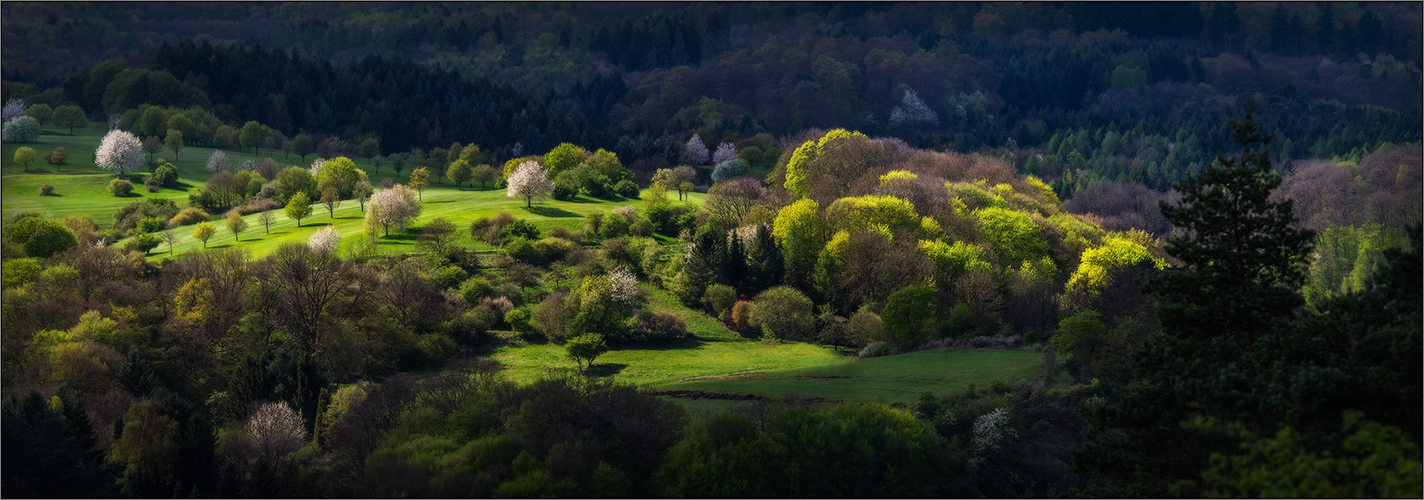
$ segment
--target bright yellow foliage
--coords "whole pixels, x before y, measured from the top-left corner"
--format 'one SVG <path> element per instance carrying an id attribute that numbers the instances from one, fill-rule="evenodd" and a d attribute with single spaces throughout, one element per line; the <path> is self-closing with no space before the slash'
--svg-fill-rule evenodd
<path id="1" fill-rule="evenodd" d="M 907 170 L 893 170 L 879 177 L 880 185 L 884 186 L 885 185 L 892 182 L 912 182 L 918 178 L 917 175 Z"/>
<path id="2" fill-rule="evenodd" d="M 1157 269 L 1165 268 L 1165 262 L 1151 256 L 1146 247 L 1125 238 L 1111 236 L 1106 238 L 1101 246 L 1089 249 L 1083 252 L 1079 266 L 1070 277 L 1066 287 L 1070 289 L 1079 289 L 1090 292 L 1100 291 L 1108 285 L 1108 274 L 1113 270 L 1135 265 L 1145 260 L 1150 260 Z"/>

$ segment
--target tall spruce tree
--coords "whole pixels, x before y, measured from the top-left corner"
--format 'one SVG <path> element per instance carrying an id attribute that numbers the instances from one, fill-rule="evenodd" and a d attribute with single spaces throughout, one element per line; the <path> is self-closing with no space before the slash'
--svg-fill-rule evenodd
<path id="1" fill-rule="evenodd" d="M 1078 465 L 1104 473 L 1112 480 L 1105 490 L 1090 491 L 1090 495 L 1162 497 L 1171 494 L 1196 496 L 1195 484 L 1213 452 L 1228 453 L 1235 443 L 1229 439 L 1184 428 L 1182 423 L 1201 417 L 1221 415 L 1241 406 L 1231 398 L 1249 389 L 1251 382 L 1231 368 L 1254 341 L 1285 325 L 1303 303 L 1298 291 L 1304 280 L 1313 233 L 1295 227 L 1291 200 L 1271 201 L 1269 195 L 1282 179 L 1271 168 L 1267 146 L 1271 139 L 1257 131 L 1252 105 L 1247 104 L 1243 120 L 1230 120 L 1234 140 L 1243 147 L 1239 158 L 1222 155 L 1199 176 L 1190 176 L 1175 187 L 1183 196 L 1176 205 L 1161 204 L 1162 212 L 1179 231 L 1167 241 L 1166 250 L 1183 264 L 1148 277 L 1147 288 L 1157 299 L 1162 332 L 1152 335 L 1134 357 L 1135 379 L 1119 390 L 1105 390 L 1111 404 L 1087 406 L 1090 424 L 1085 446 L 1078 456 Z"/>

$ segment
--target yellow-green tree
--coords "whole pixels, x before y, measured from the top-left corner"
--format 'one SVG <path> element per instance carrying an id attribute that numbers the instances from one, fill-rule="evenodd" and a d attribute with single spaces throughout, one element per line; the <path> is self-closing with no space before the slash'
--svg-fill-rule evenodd
<path id="1" fill-rule="evenodd" d="M 211 237 L 215 234 L 215 228 L 211 222 L 201 222 L 195 226 L 193 236 L 203 242 L 203 247 L 206 248 L 206 244 Z"/>
<path id="2" fill-rule="evenodd" d="M 773 224 L 772 234 L 778 244 L 782 247 L 788 269 L 795 283 L 804 284 L 812 271 L 820 253 L 827 241 L 827 228 L 819 212 L 819 204 L 809 199 L 803 199 L 782 208 L 779 212 Z"/>
<path id="3" fill-rule="evenodd" d="M 14 154 L 14 161 L 18 163 L 22 163 L 25 167 L 28 171 L 28 163 L 36 161 L 36 155 L 34 150 L 26 145 L 17 149 Z"/>

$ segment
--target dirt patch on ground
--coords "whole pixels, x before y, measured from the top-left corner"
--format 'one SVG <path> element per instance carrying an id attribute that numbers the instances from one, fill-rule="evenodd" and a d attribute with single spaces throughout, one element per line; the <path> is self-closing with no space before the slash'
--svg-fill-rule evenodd
<path id="1" fill-rule="evenodd" d="M 717 392 L 684 390 L 676 390 L 672 391 L 656 391 L 650 393 L 656 395 L 687 399 L 711 399 L 745 401 L 778 401 L 777 399 L 760 396 Z M 803 404 L 816 403 L 830 403 L 838 404 L 850 402 L 843 400 L 829 400 L 825 398 L 817 397 L 800 399 L 796 401 Z"/>

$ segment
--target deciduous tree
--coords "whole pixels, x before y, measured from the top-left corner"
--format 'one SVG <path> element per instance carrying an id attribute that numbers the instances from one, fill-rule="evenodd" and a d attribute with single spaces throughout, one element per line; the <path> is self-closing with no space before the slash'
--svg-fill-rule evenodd
<path id="1" fill-rule="evenodd" d="M 143 155 L 140 142 L 137 137 L 126 131 L 114 130 L 105 135 L 95 153 L 97 165 L 104 169 L 116 172 L 120 177 L 143 162 Z"/>
<path id="2" fill-rule="evenodd" d="M 225 220 L 225 224 L 228 230 L 233 233 L 235 241 L 240 241 L 240 234 L 248 228 L 248 224 L 238 211 L 231 211 Z"/>
<path id="3" fill-rule="evenodd" d="M 306 195 L 305 191 L 299 191 L 289 199 L 285 208 L 285 212 L 288 218 L 297 220 L 297 227 L 301 227 L 301 219 L 311 215 L 312 209 L 310 202 Z"/>
<path id="4" fill-rule="evenodd" d="M 28 163 L 36 161 L 36 155 L 34 149 L 27 146 L 23 146 L 16 149 L 13 158 L 15 162 L 23 164 L 26 170 L 28 170 Z"/>
<path id="5" fill-rule="evenodd" d="M 508 179 L 508 197 L 524 197 L 526 201 L 526 206 L 531 208 L 533 199 L 543 199 L 552 194 L 554 186 L 548 176 L 548 172 L 537 162 L 527 161 L 518 166 Z"/>
<path id="6" fill-rule="evenodd" d="M 203 242 L 203 248 L 205 248 L 208 241 L 215 233 L 215 229 L 211 222 L 201 222 L 196 225 L 194 231 L 193 236 Z"/>
<path id="7" fill-rule="evenodd" d="M 73 129 L 87 127 L 88 121 L 84 113 L 83 109 L 76 105 L 67 105 L 56 108 L 52 120 L 55 125 L 68 128 L 72 136 L 73 134 Z"/>

